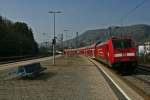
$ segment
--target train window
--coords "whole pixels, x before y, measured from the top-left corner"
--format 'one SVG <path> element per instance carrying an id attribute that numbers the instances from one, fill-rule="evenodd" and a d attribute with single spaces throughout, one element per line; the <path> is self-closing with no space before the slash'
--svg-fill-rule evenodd
<path id="1" fill-rule="evenodd" d="M 132 46 L 131 40 L 123 40 L 124 42 L 124 48 L 131 48 Z"/>
<path id="2" fill-rule="evenodd" d="M 113 47 L 116 48 L 120 49 L 123 48 L 131 48 L 132 46 L 131 40 L 113 40 Z"/>

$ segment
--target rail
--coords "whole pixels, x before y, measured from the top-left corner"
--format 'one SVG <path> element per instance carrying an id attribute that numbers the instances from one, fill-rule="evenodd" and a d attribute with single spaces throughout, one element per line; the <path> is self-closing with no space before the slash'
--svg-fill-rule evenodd
<path id="1" fill-rule="evenodd" d="M 142 65 L 140 63 L 137 67 L 138 69 L 148 72 L 150 72 L 150 66 Z"/>
<path id="2" fill-rule="evenodd" d="M 47 57 L 51 55 L 27 55 L 25 56 L 16 56 L 4 57 L 0 57 L 0 64 L 4 64 L 16 62 L 21 61 L 29 60 L 37 58 Z"/>

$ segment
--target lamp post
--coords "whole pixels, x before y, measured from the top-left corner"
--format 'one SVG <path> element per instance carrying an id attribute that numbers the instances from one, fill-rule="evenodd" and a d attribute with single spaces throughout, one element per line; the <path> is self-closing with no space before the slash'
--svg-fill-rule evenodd
<path id="1" fill-rule="evenodd" d="M 63 41 L 63 33 L 62 31 L 61 38 L 61 46 L 62 52 L 64 52 L 64 48 Z"/>
<path id="2" fill-rule="evenodd" d="M 55 46 L 56 42 L 55 31 L 55 14 L 58 13 L 63 13 L 59 11 L 50 11 L 47 13 L 49 13 L 53 14 L 54 18 L 54 31 L 52 43 L 53 47 L 53 64 L 55 64 Z"/>

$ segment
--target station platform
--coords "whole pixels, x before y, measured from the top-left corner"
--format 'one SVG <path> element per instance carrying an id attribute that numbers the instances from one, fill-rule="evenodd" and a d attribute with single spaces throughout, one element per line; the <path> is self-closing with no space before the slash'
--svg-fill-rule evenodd
<path id="1" fill-rule="evenodd" d="M 88 58 L 76 56 L 76 57 L 61 56 L 57 58 L 56 57 L 56 61 L 55 65 L 52 64 L 52 60 L 53 59 L 40 62 L 42 66 L 47 68 L 47 70 L 43 72 L 38 76 L 31 80 L 32 79 L 28 79 L 24 78 L 22 79 L 4 80 L 0 80 L 0 100 L 115 100 L 119 99 L 117 97 L 106 81 L 103 77 L 103 76 L 92 62 L 89 61 Z"/>

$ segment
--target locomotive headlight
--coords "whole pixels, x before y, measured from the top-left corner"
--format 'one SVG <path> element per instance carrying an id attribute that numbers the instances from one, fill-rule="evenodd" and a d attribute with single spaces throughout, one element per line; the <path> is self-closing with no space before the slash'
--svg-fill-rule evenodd
<path id="1" fill-rule="evenodd" d="M 122 53 L 117 53 L 119 54 L 114 54 L 114 57 L 122 57 Z"/>
<path id="2" fill-rule="evenodd" d="M 135 53 L 127 53 L 127 56 L 135 56 Z"/>

